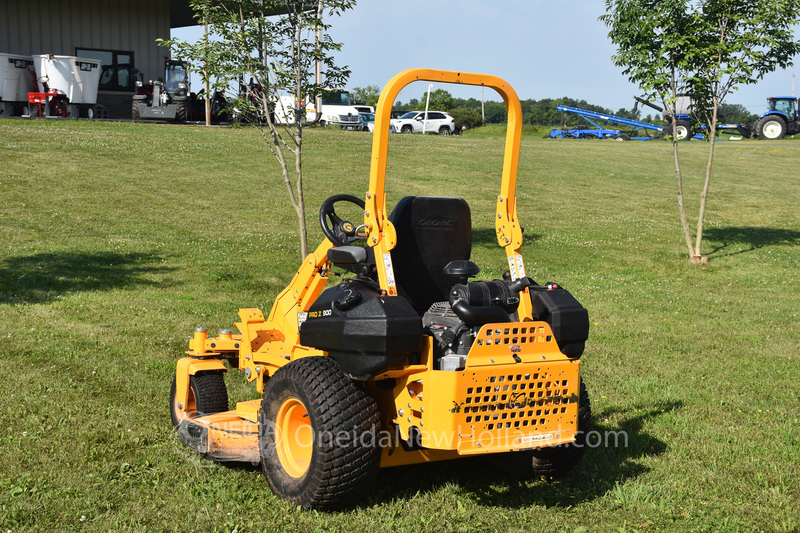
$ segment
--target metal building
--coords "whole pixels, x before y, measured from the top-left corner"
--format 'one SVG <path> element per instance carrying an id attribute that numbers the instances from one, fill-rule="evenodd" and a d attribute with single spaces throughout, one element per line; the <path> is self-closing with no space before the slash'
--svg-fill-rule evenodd
<path id="1" fill-rule="evenodd" d="M 170 28 L 195 25 L 188 0 L 1 0 L 0 5 L 0 53 L 27 55 L 50 54 L 85 57 L 102 60 L 102 70 L 97 104 L 102 104 L 111 118 L 129 118 L 130 104 L 134 89 L 134 83 L 140 74 L 145 81 L 163 76 L 164 56 L 169 54 L 169 49 L 156 45 L 156 38 L 170 38 Z"/>

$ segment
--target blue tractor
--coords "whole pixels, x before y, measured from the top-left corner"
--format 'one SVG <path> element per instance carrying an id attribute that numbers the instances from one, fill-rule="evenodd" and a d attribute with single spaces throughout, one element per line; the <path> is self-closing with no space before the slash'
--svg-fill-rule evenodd
<path id="1" fill-rule="evenodd" d="M 790 96 L 783 96 L 781 97 L 767 97 L 768 111 L 761 115 L 756 121 L 754 127 L 755 135 L 760 138 L 772 140 L 777 140 L 782 138 L 787 134 L 791 135 L 800 132 L 800 123 L 798 120 L 798 103 L 797 98 Z"/>

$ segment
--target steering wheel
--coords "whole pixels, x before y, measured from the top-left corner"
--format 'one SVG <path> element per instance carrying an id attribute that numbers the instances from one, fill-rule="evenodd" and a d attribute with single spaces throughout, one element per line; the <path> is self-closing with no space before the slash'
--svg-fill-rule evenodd
<path id="1" fill-rule="evenodd" d="M 339 194 L 330 197 L 324 201 L 320 209 L 320 224 L 324 235 L 336 246 L 344 246 L 362 238 L 356 235 L 356 226 L 351 222 L 340 218 L 335 212 L 334 204 L 342 201 L 354 204 L 363 210 L 366 207 L 364 201 L 354 196 L 345 194 Z"/>

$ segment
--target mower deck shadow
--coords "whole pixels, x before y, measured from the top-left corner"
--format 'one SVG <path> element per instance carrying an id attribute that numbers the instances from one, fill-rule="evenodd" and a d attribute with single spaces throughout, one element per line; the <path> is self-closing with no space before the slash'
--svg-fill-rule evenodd
<path id="1" fill-rule="evenodd" d="M 539 505 L 547 507 L 566 507 L 602 497 L 618 483 L 635 478 L 649 469 L 638 461 L 645 457 L 662 455 L 668 448 L 668 444 L 641 430 L 645 420 L 682 407 L 682 402 L 673 402 L 662 407 L 645 406 L 624 411 L 631 414 L 616 425 L 596 424 L 594 429 L 602 440 L 605 435 L 612 435 L 607 440 L 598 442 L 598 446 L 588 448 L 582 460 L 571 473 L 559 480 L 512 480 L 504 476 L 479 457 L 380 470 L 374 504 L 399 499 L 410 499 L 419 493 L 432 492 L 446 485 L 457 485 L 460 493 L 484 506 L 518 508 Z M 602 411 L 594 416 L 595 420 L 608 416 L 612 411 Z"/>

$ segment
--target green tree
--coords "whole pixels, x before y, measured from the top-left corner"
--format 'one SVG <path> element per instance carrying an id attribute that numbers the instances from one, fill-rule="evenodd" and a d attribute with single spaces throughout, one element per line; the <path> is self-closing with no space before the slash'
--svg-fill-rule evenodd
<path id="1" fill-rule="evenodd" d="M 197 22 L 208 24 L 209 38 L 193 43 L 172 39 L 161 42 L 180 58 L 189 59 L 193 65 L 201 65 L 198 71 L 203 81 L 211 83 L 215 89 L 230 92 L 231 86 L 236 84 L 235 92 L 240 95 L 231 106 L 261 131 L 262 137 L 281 167 L 283 181 L 297 216 L 301 258 L 309 254 L 303 190 L 302 155 L 304 125 L 306 117 L 305 106 L 296 104 L 321 94 L 325 87 L 344 87 L 350 70 L 338 67 L 333 63 L 332 52 L 342 49 L 341 44 L 335 42 L 325 33 L 331 26 L 324 21 L 354 6 L 355 0 L 322 0 L 298 2 L 282 0 L 190 0 Z M 285 109 L 287 118 L 277 123 L 273 112 L 279 104 Z M 239 80 L 251 79 L 251 83 L 243 89 Z M 315 80 L 315 70 L 320 65 L 320 81 Z"/>
<path id="2" fill-rule="evenodd" d="M 402 106 L 403 110 L 408 111 L 412 111 L 419 110 L 420 106 L 420 103 L 418 99 L 414 98 L 411 98 L 408 103 Z M 397 105 L 400 106 L 400 104 Z"/>
<path id="3" fill-rule="evenodd" d="M 693 97 L 692 112 L 698 123 L 702 123 L 710 142 L 704 184 L 702 189 L 696 230 L 693 244 L 684 203 L 683 183 L 676 135 L 672 135 L 679 212 L 686 245 L 693 263 L 704 264 L 708 261 L 701 253 L 704 219 L 712 171 L 719 110 L 724 98 L 739 86 L 756 82 L 768 73 L 791 65 L 793 56 L 800 52 L 800 43 L 794 40 L 792 29 L 800 17 L 800 0 L 757 0 L 750 2 L 735 0 L 605 0 L 606 12 L 600 19 L 610 28 L 609 37 L 618 49 L 612 59 L 630 79 L 644 90 L 647 96 L 660 98 L 672 117 L 676 116 L 676 103 L 679 91 L 689 92 Z M 673 121 L 674 132 L 677 121 Z"/>
<path id="4" fill-rule="evenodd" d="M 453 97 L 449 92 L 443 89 L 434 89 L 436 90 L 431 90 L 428 105 L 429 110 L 432 110 L 448 112 L 453 108 Z M 420 100 L 421 104 L 424 108 L 424 104 L 428 99 L 428 94 L 426 91 Z"/>
<path id="5" fill-rule="evenodd" d="M 454 120 L 456 125 L 456 130 L 459 131 L 464 126 L 470 129 L 483 125 L 482 117 L 478 111 L 469 107 L 458 107 L 449 111 Z"/>
<path id="6" fill-rule="evenodd" d="M 741 124 L 751 124 L 757 119 L 757 115 L 753 114 L 742 105 L 740 104 L 731 104 L 721 103 L 719 110 L 719 121 L 724 123 Z"/>
<path id="7" fill-rule="evenodd" d="M 372 106 L 376 106 L 380 96 L 381 89 L 376 85 L 369 85 L 365 87 L 356 87 L 350 91 L 351 96 L 355 101 L 364 103 L 364 105 Z"/>
<path id="8" fill-rule="evenodd" d="M 507 108 L 503 102 L 488 101 L 484 103 L 484 107 L 486 123 L 501 124 L 507 122 Z"/>

